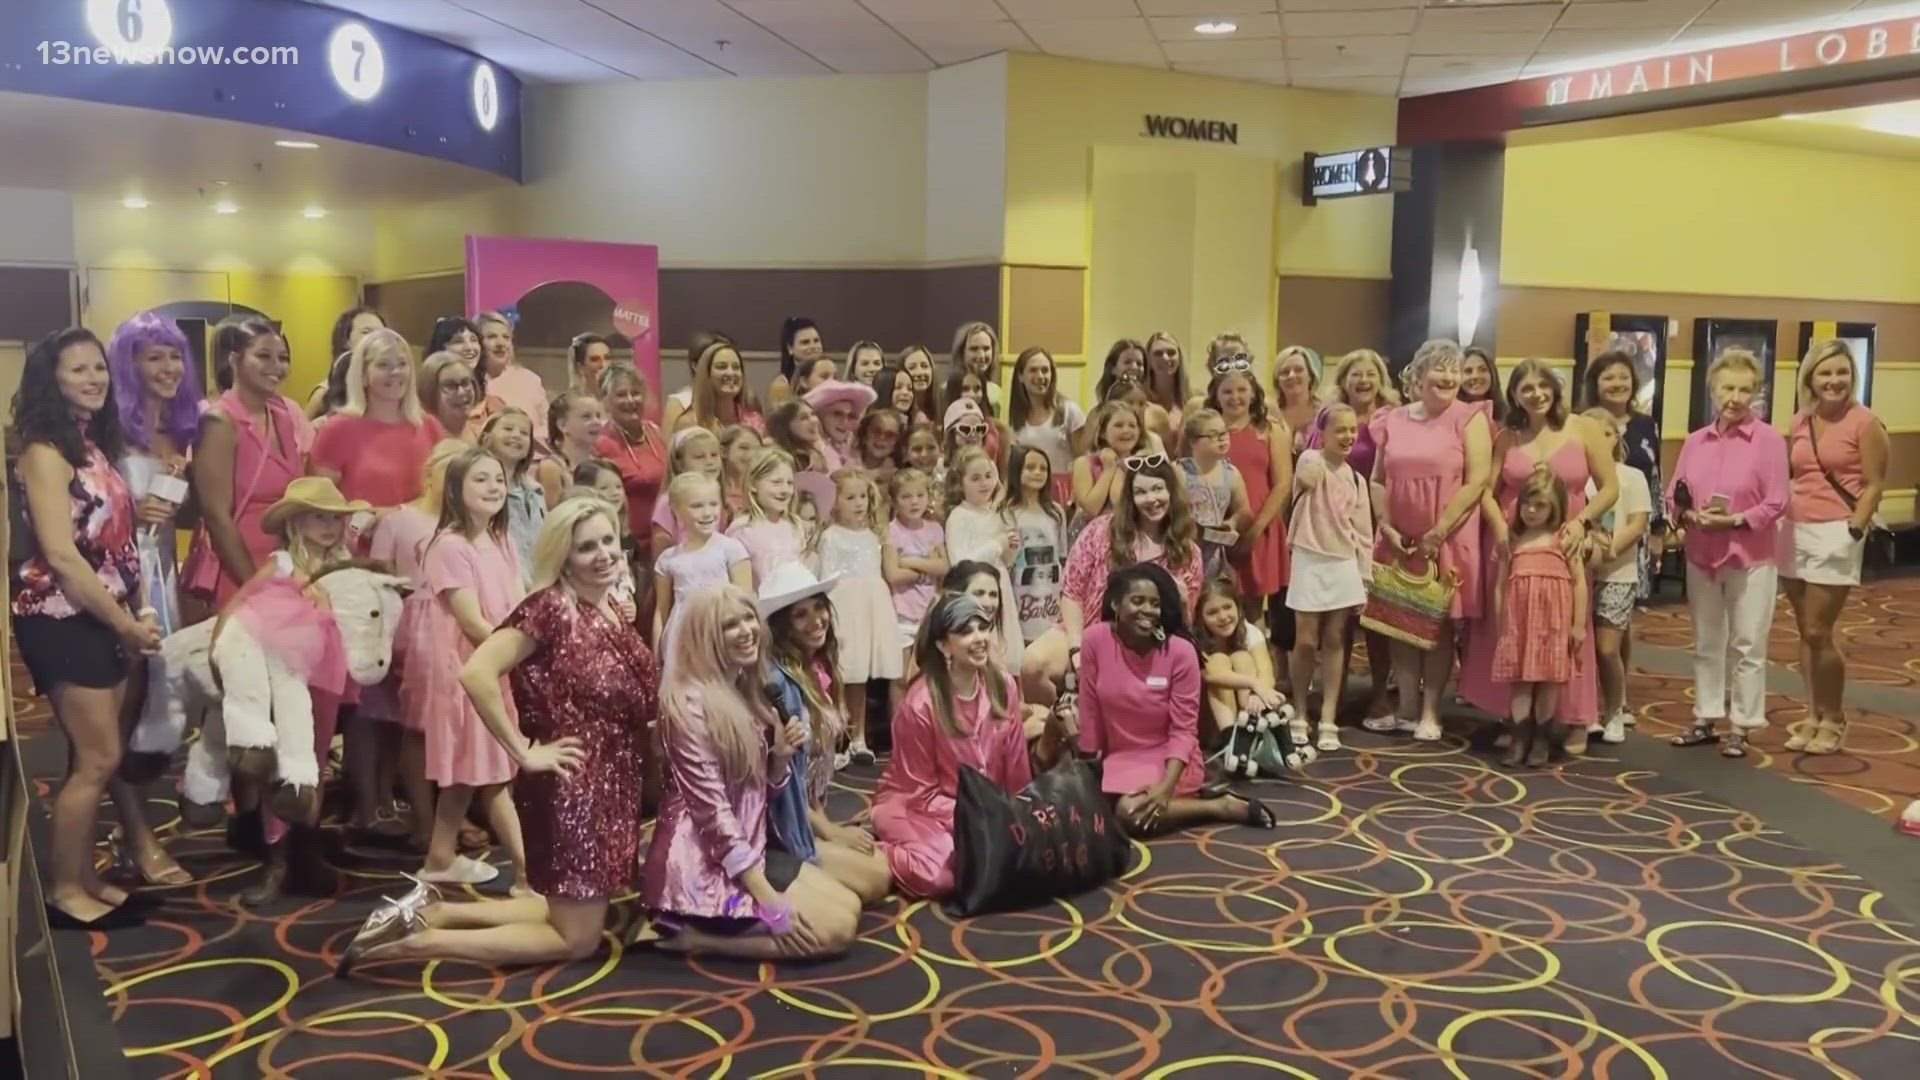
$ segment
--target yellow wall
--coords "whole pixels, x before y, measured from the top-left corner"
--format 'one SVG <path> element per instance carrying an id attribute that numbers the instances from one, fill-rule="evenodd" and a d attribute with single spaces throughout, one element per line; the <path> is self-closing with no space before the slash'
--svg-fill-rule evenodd
<path id="1" fill-rule="evenodd" d="M 1833 299 L 1908 303 L 1920 301 L 1920 168 L 1915 162 L 1756 142 L 1693 131 L 1510 148 L 1506 158 L 1501 274 L 1503 284 L 1699 294 Z"/>
<path id="2" fill-rule="evenodd" d="M 1346 200 L 1309 208 L 1300 204 L 1300 164 L 1304 153 L 1390 143 L 1395 136 L 1396 107 L 1389 98 L 1292 89 L 1248 82 L 1016 53 L 1008 57 L 1005 247 L 1008 264 L 1091 268 L 1087 309 L 1087 357 L 1059 356 L 1065 367 L 1100 359 L 1116 332 L 1107 313 L 1123 310 L 1128 297 L 1154 295 L 1159 285 L 1187 286 L 1188 298 L 1162 299 L 1151 311 L 1172 305 L 1162 325 L 1135 318 L 1124 329 L 1136 337 L 1165 324 L 1191 346 L 1224 329 L 1236 329 L 1255 340 L 1257 352 L 1271 353 L 1276 275 L 1385 278 L 1390 274 L 1392 202 L 1386 199 Z M 1149 219 L 1155 189 L 1167 200 L 1168 220 L 1193 222 L 1169 256 L 1190 271 L 1161 283 L 1164 267 L 1132 271 L 1147 280 L 1112 281 L 1117 270 L 1094 256 L 1127 244 L 1108 235 L 1107 223 L 1120 214 L 1145 233 L 1166 232 L 1168 222 Z M 1237 145 L 1183 143 L 1142 137 L 1147 113 L 1238 123 Z M 1118 208 L 1103 210 L 1095 192 L 1111 192 Z M 1078 372 L 1067 371 L 1062 386 L 1077 390 Z"/>

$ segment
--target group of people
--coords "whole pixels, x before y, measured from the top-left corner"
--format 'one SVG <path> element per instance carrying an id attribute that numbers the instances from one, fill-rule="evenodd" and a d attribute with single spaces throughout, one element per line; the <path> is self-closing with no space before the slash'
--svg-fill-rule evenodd
<path id="1" fill-rule="evenodd" d="M 1209 821 L 1272 828 L 1267 808 L 1221 781 L 1207 756 L 1237 724 L 1295 701 L 1292 741 L 1337 751 L 1349 653 L 1360 638 L 1375 676 L 1364 726 L 1438 740 L 1446 687 L 1502 718 L 1515 765 L 1580 750 L 1589 729 L 1624 738 L 1624 656 L 1662 544 L 1684 533 L 1698 633 L 1699 722 L 1680 742 L 1708 742 L 1731 704 L 1730 754 L 1762 717 L 1758 687 L 1775 571 L 1789 579 L 1816 702 L 1807 750 L 1831 753 L 1845 729 L 1831 632 L 1885 477 L 1885 434 L 1852 396 L 1858 372 L 1843 342 L 1819 345 L 1802 368 L 1803 409 L 1786 435 L 1751 414 L 1759 367 L 1737 350 L 1713 362 L 1714 423 L 1691 437 L 1667 486 L 1651 420 L 1635 410 L 1635 358 L 1609 351 L 1587 366 L 1578 414 L 1558 373 L 1527 360 L 1501 386 L 1485 353 L 1429 341 L 1399 374 L 1365 348 L 1330 365 L 1301 347 L 1280 351 L 1268 386 L 1237 334 L 1207 344 L 1205 390 L 1191 391 L 1183 346 L 1167 333 L 1114 343 L 1086 411 L 1063 392 L 1046 349 L 1020 351 L 1002 388 L 1000 341 L 985 322 L 958 328 L 942 376 L 929 349 L 858 342 L 839 361 L 804 317 L 782 324 L 780 369 L 761 404 L 739 349 L 720 333 L 690 339 L 691 385 L 655 407 L 649 380 L 597 333 L 572 340 L 567 387 L 550 388 L 515 356 L 513 322 L 497 313 L 439 319 L 424 354 L 363 307 L 340 316 L 328 379 L 302 408 L 285 395 L 289 344 L 272 324 L 238 317 L 214 331 L 210 401 L 177 328 L 148 313 L 129 319 L 105 345 L 83 328 L 52 335 L 32 350 L 14 406 L 20 492 L 9 592 L 22 656 L 74 747 L 70 773 L 55 797 L 51 921 L 102 930 L 139 922 L 149 900 L 96 874 L 92 835 L 102 793 L 113 797 L 135 880 L 158 886 L 190 881 L 143 820 L 122 754 L 161 637 L 198 619 L 227 617 L 267 591 L 305 590 L 331 567 L 371 558 L 412 582 L 384 683 L 313 686 L 317 756 L 341 736 L 350 834 L 416 851 L 415 888 L 378 908 L 339 956 L 343 973 L 364 962 L 447 956 L 516 964 L 580 957 L 598 948 L 608 903 L 638 882 L 652 947 L 763 958 L 828 955 L 849 946 L 862 908 L 893 892 L 936 898 L 955 889 L 952 830 L 961 764 L 1014 791 L 1070 754 L 1096 757 L 1120 823 L 1137 836 Z M 282 822 L 258 786 L 235 776 L 230 807 L 185 805 L 189 821 L 227 820 L 227 842 L 266 865 L 246 902 L 336 889 L 317 810 Z M 1357 629 L 1380 569 L 1437 566 L 1453 589 L 1430 648 Z M 839 769 L 872 763 L 889 744 L 869 824 L 834 818 L 826 799 Z M 516 873 L 506 898 L 446 903 L 439 888 L 491 882 L 497 843 Z M 640 807 L 659 775 L 657 817 L 644 851 Z M 186 559 L 175 566 L 175 528 L 192 528 Z"/>

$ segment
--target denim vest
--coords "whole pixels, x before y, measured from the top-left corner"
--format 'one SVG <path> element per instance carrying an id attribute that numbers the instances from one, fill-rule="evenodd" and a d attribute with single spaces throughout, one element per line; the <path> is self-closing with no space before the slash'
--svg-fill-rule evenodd
<path id="1" fill-rule="evenodd" d="M 805 778 L 808 774 L 809 749 L 803 745 L 790 760 L 790 770 L 784 784 L 771 789 L 767 804 L 767 823 L 770 840 L 780 849 L 809 862 L 818 862 L 814 833 L 809 820 Z M 805 716 L 804 695 L 798 683 L 781 667 L 770 665 L 771 681 L 779 687 L 781 711 L 786 715 Z"/>

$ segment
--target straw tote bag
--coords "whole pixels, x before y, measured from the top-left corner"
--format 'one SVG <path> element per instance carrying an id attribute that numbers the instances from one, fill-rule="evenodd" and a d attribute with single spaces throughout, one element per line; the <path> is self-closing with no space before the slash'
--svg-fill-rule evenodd
<path id="1" fill-rule="evenodd" d="M 1375 563 L 1361 622 L 1364 628 L 1429 652 L 1436 647 L 1442 625 L 1450 616 L 1452 603 L 1458 586 L 1458 576 L 1449 571 L 1443 576 L 1436 560 L 1428 560 L 1424 573 L 1409 569 L 1406 563 L 1414 560 L 1409 558 L 1402 562 L 1383 559 Z"/>

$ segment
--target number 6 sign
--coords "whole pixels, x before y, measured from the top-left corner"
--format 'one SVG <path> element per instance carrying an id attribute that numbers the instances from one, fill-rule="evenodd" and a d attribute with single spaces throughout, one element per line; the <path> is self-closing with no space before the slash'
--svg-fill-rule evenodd
<path id="1" fill-rule="evenodd" d="M 381 90 L 384 80 L 384 57 L 378 41 L 367 27 L 357 22 L 349 22 L 341 25 L 330 37 L 327 50 L 330 71 L 338 87 L 353 100 L 364 102 L 373 99 Z"/>
<path id="2" fill-rule="evenodd" d="M 101 45 L 136 53 L 157 52 L 170 44 L 173 21 L 167 0 L 87 0 L 85 7 L 86 22 L 91 33 Z"/>

